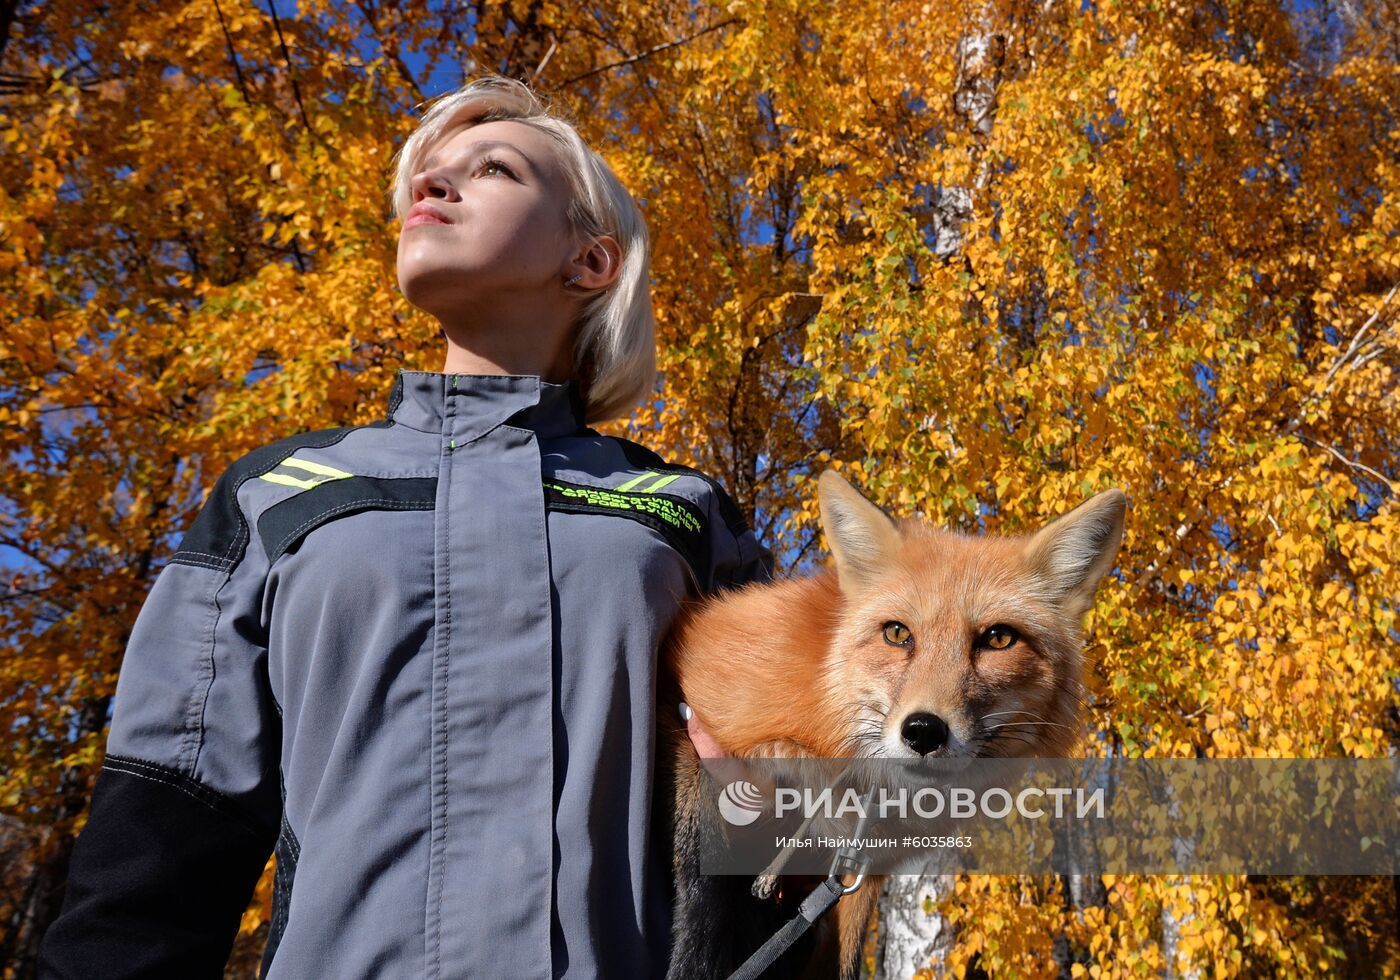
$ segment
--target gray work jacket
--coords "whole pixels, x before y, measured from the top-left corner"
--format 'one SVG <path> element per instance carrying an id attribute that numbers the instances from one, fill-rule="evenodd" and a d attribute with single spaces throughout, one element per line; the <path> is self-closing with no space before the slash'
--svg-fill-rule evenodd
<path id="1" fill-rule="evenodd" d="M 718 484 L 639 446 L 586 429 L 578 389 L 528 376 L 480 376 L 400 370 L 380 422 L 299 434 L 247 453 L 225 471 L 140 610 L 120 672 L 108 745 L 86 828 L 77 842 L 63 911 L 43 942 L 42 976 L 220 976 L 243 907 L 274 843 L 277 856 L 273 919 L 262 965 L 268 979 L 643 977 L 664 975 L 671 945 L 667 861 L 650 834 L 657 649 L 682 600 L 770 575 L 772 562 Z"/>

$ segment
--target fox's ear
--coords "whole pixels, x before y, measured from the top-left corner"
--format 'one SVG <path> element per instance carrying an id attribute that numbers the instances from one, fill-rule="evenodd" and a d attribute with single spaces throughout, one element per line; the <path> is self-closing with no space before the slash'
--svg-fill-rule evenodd
<path id="1" fill-rule="evenodd" d="M 1025 553 L 1028 566 L 1045 581 L 1053 600 L 1059 602 L 1076 618 L 1092 607 L 1095 591 L 1102 577 L 1113 564 L 1121 543 L 1127 498 L 1120 489 L 1110 489 L 1096 495 L 1030 536 Z"/>
<path id="2" fill-rule="evenodd" d="M 889 567 L 890 558 L 899 545 L 900 533 L 893 520 L 882 510 L 864 496 L 836 471 L 828 470 L 821 474 L 818 483 L 818 496 L 822 526 L 837 565 L 838 578 L 843 590 L 867 581 Z"/>

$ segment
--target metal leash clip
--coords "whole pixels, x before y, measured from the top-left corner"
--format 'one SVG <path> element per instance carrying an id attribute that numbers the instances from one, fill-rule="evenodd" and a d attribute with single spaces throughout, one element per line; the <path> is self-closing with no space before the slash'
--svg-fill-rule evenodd
<path id="1" fill-rule="evenodd" d="M 853 848 L 848 850 L 844 849 L 835 856 L 829 875 L 839 878 L 843 875 L 849 873 L 853 873 L 857 876 L 850 885 L 843 885 L 841 892 L 843 896 L 853 893 L 861 887 L 869 862 L 868 858 L 854 852 Z"/>
<path id="2" fill-rule="evenodd" d="M 828 876 L 838 878 L 847 873 L 851 873 L 857 875 L 852 884 L 842 886 L 841 895 L 847 895 L 859 890 L 871 861 L 860 848 L 869 814 L 869 808 L 874 791 L 872 787 L 861 799 L 861 814 L 857 823 L 850 843 L 838 850 L 833 860 Z"/>

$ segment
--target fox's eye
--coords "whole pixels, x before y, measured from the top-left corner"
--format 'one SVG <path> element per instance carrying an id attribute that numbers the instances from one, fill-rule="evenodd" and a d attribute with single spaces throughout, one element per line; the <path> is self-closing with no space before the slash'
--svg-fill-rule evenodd
<path id="1" fill-rule="evenodd" d="M 884 625 L 883 632 L 884 639 L 888 644 L 896 646 L 909 646 L 912 641 L 912 633 L 904 624 L 893 621 Z"/>
<path id="2" fill-rule="evenodd" d="M 978 645 L 998 650 L 1006 649 L 1015 643 L 1020 636 L 1013 627 L 1002 624 L 998 624 L 990 627 L 982 633 L 978 640 Z"/>

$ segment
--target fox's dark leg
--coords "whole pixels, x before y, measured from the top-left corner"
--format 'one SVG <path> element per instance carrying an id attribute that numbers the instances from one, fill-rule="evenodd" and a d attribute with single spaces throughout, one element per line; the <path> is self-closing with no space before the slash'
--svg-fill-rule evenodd
<path id="1" fill-rule="evenodd" d="M 729 879 L 700 874 L 703 849 L 702 805 L 701 792 L 703 778 L 693 749 L 684 738 L 675 738 L 667 748 L 674 776 L 674 865 L 676 902 L 673 919 L 672 955 L 667 980 L 721 980 L 730 973 L 724 947 L 733 934 L 727 929 L 727 918 L 722 885 Z"/>
<path id="2" fill-rule="evenodd" d="M 782 902 L 756 899 L 750 892 L 752 876 L 705 875 L 699 871 L 706 848 L 722 847 L 720 840 L 707 840 L 705 834 L 715 834 L 719 823 L 714 800 L 707 799 L 704 776 L 692 745 L 682 732 L 666 747 L 674 780 L 674 867 L 676 903 L 673 915 L 672 958 L 666 980 L 724 980 L 797 913 L 799 903 L 820 879 L 796 879 L 785 889 Z M 834 919 L 807 933 L 765 973 L 765 979 L 836 980 L 837 948 Z"/>

